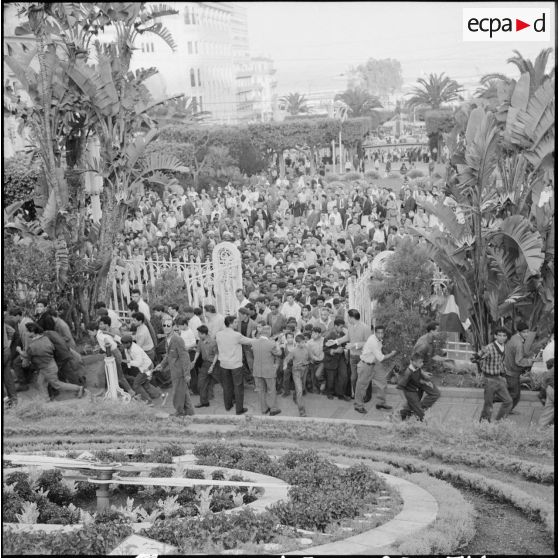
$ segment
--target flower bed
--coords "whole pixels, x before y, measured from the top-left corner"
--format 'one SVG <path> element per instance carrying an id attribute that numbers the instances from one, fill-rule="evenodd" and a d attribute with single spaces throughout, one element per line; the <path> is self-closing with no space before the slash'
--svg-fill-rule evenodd
<path id="1" fill-rule="evenodd" d="M 157 487 L 147 489 L 124 485 L 113 489 L 113 495 L 126 499 L 125 505 L 112 506 L 111 510 L 98 515 L 76 508 L 72 498 L 79 493 L 90 498 L 96 489 L 87 483 L 79 483 L 72 492 L 57 471 L 46 471 L 33 481 L 24 471 L 13 472 L 6 480 L 9 485 L 3 520 L 32 522 L 41 521 L 63 524 L 84 523 L 83 529 L 65 534 L 66 544 L 60 532 L 46 533 L 21 532 L 4 528 L 4 545 L 6 553 L 71 553 L 104 554 L 118 543 L 114 535 L 118 527 L 124 537 L 132 531 L 132 522 L 139 519 L 152 522 L 151 526 L 143 530 L 140 534 L 178 547 L 182 553 L 232 550 L 240 544 L 262 545 L 275 544 L 286 550 L 300 547 L 300 529 L 313 529 L 311 543 L 322 541 L 344 522 L 375 509 L 380 491 L 391 498 L 393 513 L 397 512 L 398 500 L 382 479 L 362 464 L 342 470 L 313 452 L 290 452 L 276 461 L 260 450 L 240 450 L 219 444 L 200 444 L 194 449 L 198 461 L 195 471 L 179 463 L 174 466 L 154 465 L 149 476 L 171 476 L 179 466 L 190 476 L 201 476 L 206 467 L 212 470 L 211 477 L 215 480 L 225 476 L 224 470 L 230 468 L 281 478 L 292 485 L 286 499 L 272 503 L 261 514 L 248 507 L 228 514 L 233 506 L 250 503 L 258 495 L 246 488 L 236 491 L 222 487 L 168 489 Z M 166 447 L 143 455 L 144 460 L 153 463 L 155 457 L 167 464 L 180 450 L 176 447 Z M 105 460 L 124 461 L 122 453 L 97 453 Z M 370 529 L 379 523 L 378 518 L 360 523 L 361 529 Z M 344 537 L 343 532 L 337 532 L 335 536 Z M 354 532 L 356 527 L 343 527 Z M 140 461 L 137 454 L 132 459 Z"/>

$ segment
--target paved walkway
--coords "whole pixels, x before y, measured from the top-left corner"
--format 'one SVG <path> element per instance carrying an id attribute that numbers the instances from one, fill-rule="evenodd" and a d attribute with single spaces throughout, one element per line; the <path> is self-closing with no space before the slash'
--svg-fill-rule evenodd
<path id="1" fill-rule="evenodd" d="M 310 394 L 303 397 L 308 418 L 337 419 L 341 422 L 349 420 L 363 424 L 384 423 L 390 420 L 390 416 L 398 415 L 397 411 L 403 404 L 402 394 L 393 386 L 388 386 L 387 399 L 388 404 L 393 406 L 394 411 L 376 410 L 375 399 L 365 405 L 369 413 L 363 414 L 354 411 L 354 401 L 343 401 L 336 398 L 331 401 L 324 395 Z M 455 417 L 468 421 L 471 417 L 478 421 L 483 405 L 483 390 L 476 388 L 445 388 L 440 388 L 442 395 L 431 411 L 434 417 L 444 420 Z M 537 423 L 543 407 L 537 398 L 536 392 L 524 392 L 520 402 L 510 419 L 524 426 Z M 234 416 L 234 409 L 227 412 L 224 408 L 222 389 L 219 385 L 214 387 L 215 396 L 208 407 L 196 409 L 196 415 L 219 415 Z M 282 420 L 286 417 L 298 417 L 298 409 L 291 395 L 285 398 L 278 396 L 278 404 L 282 414 L 270 418 Z M 245 405 L 249 415 L 261 415 L 257 394 L 252 387 L 245 387 Z M 35 388 L 18 394 L 22 402 L 39 396 Z M 152 412 L 173 412 L 170 396 L 163 409 L 157 401 Z M 96 375 L 88 371 L 88 385 L 96 386 Z M 75 395 L 63 393 L 57 396 L 57 400 L 71 399 Z M 194 404 L 199 404 L 199 397 L 193 394 L 192 399 Z M 101 387 L 93 387 L 92 392 L 102 392 Z M 495 417 L 499 405 L 495 403 L 493 415 Z"/>

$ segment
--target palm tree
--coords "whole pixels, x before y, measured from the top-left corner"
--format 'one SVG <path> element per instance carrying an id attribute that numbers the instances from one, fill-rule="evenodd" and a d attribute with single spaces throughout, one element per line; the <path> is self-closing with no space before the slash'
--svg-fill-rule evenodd
<path id="1" fill-rule="evenodd" d="M 369 116 L 374 113 L 376 108 L 383 108 L 383 107 L 378 98 L 369 93 L 367 90 L 360 88 L 351 88 L 342 93 L 335 96 L 335 101 L 341 100 L 349 107 L 352 117 L 356 117 Z"/>
<path id="2" fill-rule="evenodd" d="M 439 109 L 442 105 L 452 101 L 461 99 L 460 93 L 464 88 L 454 80 L 446 76 L 443 73 L 439 75 L 435 74 L 429 74 L 428 82 L 422 78 L 417 79 L 419 86 L 414 88 L 409 94 L 413 96 L 407 102 L 408 108 L 421 107 L 429 107 L 433 109 Z"/>
<path id="3" fill-rule="evenodd" d="M 309 113 L 310 110 L 307 104 L 307 100 L 305 96 L 297 92 L 294 92 L 280 98 L 279 100 L 281 109 L 287 111 L 290 115 L 295 116 L 299 114 L 305 113 Z"/>

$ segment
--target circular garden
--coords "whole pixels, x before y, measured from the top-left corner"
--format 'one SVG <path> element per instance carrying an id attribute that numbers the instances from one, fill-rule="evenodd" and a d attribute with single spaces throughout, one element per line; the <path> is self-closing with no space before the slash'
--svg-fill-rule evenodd
<path id="1" fill-rule="evenodd" d="M 257 417 L 199 417 L 163 420 L 141 405 L 68 401 L 63 404 L 22 405 L 4 414 L 3 547 L 5 554 L 109 554 L 132 534 L 166 545 L 170 553 L 235 554 L 319 553 L 416 554 L 520 554 L 541 555 L 554 553 L 554 500 L 553 429 L 520 428 L 509 421 L 495 424 L 408 422 L 382 426 L 295 419 L 276 420 Z M 33 467 L 6 460 L 15 454 L 88 460 L 93 464 L 115 464 L 121 482 L 107 482 L 110 507 L 97 511 L 97 483 L 84 480 L 71 469 L 49 466 Z"/>

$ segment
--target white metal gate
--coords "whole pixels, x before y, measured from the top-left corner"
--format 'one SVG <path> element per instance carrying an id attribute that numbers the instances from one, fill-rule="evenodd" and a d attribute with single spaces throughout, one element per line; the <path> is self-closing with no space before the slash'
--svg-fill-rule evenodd
<path id="1" fill-rule="evenodd" d="M 234 295 L 237 288 L 242 288 L 242 272 L 240 255 L 237 248 L 231 243 L 225 242 L 215 246 L 213 261 L 184 262 L 177 259 L 136 259 L 122 260 L 115 266 L 111 300 L 111 306 L 119 315 L 123 316 L 127 315 L 128 304 L 131 298 L 131 290 L 137 288 L 141 293 L 144 300 L 149 301 L 149 295 L 148 286 L 153 284 L 166 271 L 173 270 L 184 282 L 189 304 L 195 307 L 201 307 L 206 304 L 212 304 L 216 306 L 216 311 L 225 315 L 235 313 L 238 308 L 238 302 Z"/>

